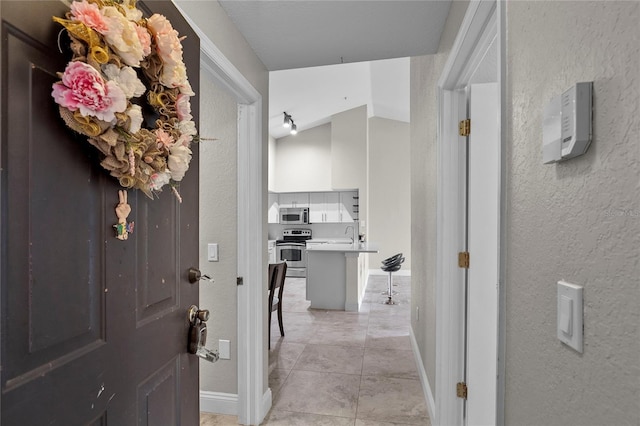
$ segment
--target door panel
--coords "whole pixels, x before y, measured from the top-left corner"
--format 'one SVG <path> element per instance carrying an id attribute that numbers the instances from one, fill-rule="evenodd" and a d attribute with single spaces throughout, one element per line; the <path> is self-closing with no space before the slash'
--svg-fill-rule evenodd
<path id="1" fill-rule="evenodd" d="M 68 9 L 61 1 L 17 2 L 0 1 L 2 23 L 0 113 L 0 194 L 2 246 L 0 256 L 0 316 L 2 332 L 0 343 L 1 425 L 193 425 L 198 424 L 198 358 L 186 352 L 188 328 L 187 308 L 198 301 L 198 286 L 189 284 L 185 271 L 198 263 L 198 156 L 196 144 L 190 169 L 179 188 L 184 202 L 180 205 L 169 189 L 152 201 L 141 193 L 129 190 L 130 220 L 135 221 L 135 230 L 125 242 L 115 239 L 113 228 L 119 185 L 99 166 L 100 157 L 84 138 L 66 128 L 51 97 L 51 87 L 69 59 L 58 52 L 57 38 L 60 27 L 51 21 L 51 16 L 63 16 Z M 199 92 L 199 40 L 169 0 L 137 4 L 148 14 L 156 11 L 168 17 L 181 35 L 186 35 L 184 58 L 194 92 Z M 193 119 L 198 122 L 198 97 L 191 99 Z"/>
<path id="2" fill-rule="evenodd" d="M 469 137 L 468 158 L 468 248 L 471 257 L 468 271 L 467 314 L 467 385 L 469 390 L 467 404 L 467 425 L 488 425 L 496 423 L 497 349 L 497 341 L 498 230 L 499 201 L 498 197 L 500 169 L 499 158 L 500 147 L 499 130 L 498 88 L 496 83 L 471 85 L 470 101 L 471 133 Z"/>
<path id="3" fill-rule="evenodd" d="M 137 400 L 138 412 L 138 425 L 150 426 L 166 424 L 180 424 L 179 411 L 179 402 L 176 397 L 179 393 L 178 382 L 180 361 L 176 358 L 160 368 L 156 371 L 146 380 L 138 386 L 138 396 Z"/>

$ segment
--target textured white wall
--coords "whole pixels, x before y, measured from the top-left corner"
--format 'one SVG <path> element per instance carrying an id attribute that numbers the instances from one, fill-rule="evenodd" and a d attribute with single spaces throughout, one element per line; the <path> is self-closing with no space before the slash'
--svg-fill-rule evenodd
<path id="1" fill-rule="evenodd" d="M 411 220 L 409 124 L 404 122 L 376 117 L 371 117 L 369 121 L 369 206 L 368 240 L 380 243 L 380 253 L 369 255 L 369 260 L 372 268 L 378 268 L 381 260 L 400 252 L 404 253 L 405 259 L 403 269 L 411 270 Z"/>
<path id="2" fill-rule="evenodd" d="M 640 287 L 640 200 L 638 196 L 640 161 L 640 11 L 638 2 L 540 2 L 509 2 L 507 6 L 508 104 L 507 200 L 506 355 L 506 425 L 640 425 Z M 549 99 L 579 81 L 594 81 L 593 142 L 586 155 L 557 165 L 541 165 L 542 111 Z M 556 282 L 561 279 L 584 286 L 584 354 L 579 354 L 561 343 L 556 337 Z"/>
<path id="3" fill-rule="evenodd" d="M 332 189 L 331 174 L 332 159 L 331 154 L 331 124 L 325 124 L 300 132 L 296 135 L 287 136 L 276 140 L 276 151 L 275 160 L 271 162 L 274 168 L 273 174 L 275 191 L 279 192 L 310 191 L 327 191 Z"/>
<path id="4" fill-rule="evenodd" d="M 237 273 L 237 135 L 237 105 L 235 99 L 209 81 L 203 72 L 201 80 L 201 116 L 200 133 L 205 137 L 215 137 L 217 141 L 205 141 L 200 143 L 200 270 L 215 279 L 215 283 L 201 282 L 200 287 L 200 307 L 211 311 L 208 327 L 207 346 L 214 349 L 218 347 L 218 339 L 231 340 L 231 359 L 219 361 L 213 364 L 201 361 L 201 390 L 231 393 L 237 393 L 237 353 L 236 349 L 237 337 L 237 287 L 235 281 Z M 207 243 L 219 243 L 219 262 L 207 262 Z"/>
<path id="5" fill-rule="evenodd" d="M 446 61 L 467 8 L 468 2 L 453 1 L 441 39 L 438 54 L 411 58 L 411 113 L 410 136 L 411 174 L 411 213 L 412 295 L 411 299 L 412 327 L 420 352 L 421 359 L 427 374 L 432 392 L 435 396 L 436 346 L 436 236 L 437 164 L 437 82 Z M 416 307 L 420 313 L 418 318 Z"/>

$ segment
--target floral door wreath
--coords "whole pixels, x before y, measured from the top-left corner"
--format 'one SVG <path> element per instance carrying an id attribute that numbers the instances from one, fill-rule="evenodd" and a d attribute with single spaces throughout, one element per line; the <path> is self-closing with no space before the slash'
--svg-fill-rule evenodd
<path id="1" fill-rule="evenodd" d="M 87 137 L 89 142 L 105 156 L 100 163 L 124 188 L 139 189 L 151 198 L 168 183 L 180 202 L 181 200 L 176 188 L 188 169 L 192 156 L 190 145 L 198 133 L 191 114 L 190 97 L 195 95 L 187 78 L 181 39 L 166 17 L 156 14 L 145 20 L 133 0 L 82 0 L 72 2 L 66 18 L 53 17 L 54 21 L 64 26 L 70 38 L 70 46 L 73 56 L 63 73 L 59 73 L 61 80 L 53 85 L 52 97 L 59 106 L 60 114 L 67 126 Z M 159 117 L 153 129 L 143 128 L 142 96 Z"/>

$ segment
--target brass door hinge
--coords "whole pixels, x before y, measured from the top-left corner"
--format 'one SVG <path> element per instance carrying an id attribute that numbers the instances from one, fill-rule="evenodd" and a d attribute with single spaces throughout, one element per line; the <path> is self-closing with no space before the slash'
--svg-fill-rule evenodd
<path id="1" fill-rule="evenodd" d="M 456 389 L 457 397 L 462 398 L 466 400 L 467 398 L 467 386 L 465 382 L 458 382 L 457 385 Z"/>
<path id="2" fill-rule="evenodd" d="M 470 129 L 471 123 L 470 119 L 466 119 L 459 122 L 459 135 L 462 136 L 469 136 L 470 134 Z"/>
<path id="3" fill-rule="evenodd" d="M 470 257 L 469 252 L 464 251 L 466 252 L 459 252 L 458 255 L 458 264 L 460 268 L 465 268 L 465 269 L 469 268 L 470 261 Z"/>

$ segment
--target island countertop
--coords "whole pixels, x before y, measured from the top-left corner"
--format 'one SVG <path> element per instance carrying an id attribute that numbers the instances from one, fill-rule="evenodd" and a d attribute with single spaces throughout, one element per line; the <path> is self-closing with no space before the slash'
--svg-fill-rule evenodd
<path id="1" fill-rule="evenodd" d="M 367 253 L 379 253 L 379 245 L 373 242 L 355 243 L 350 244 L 346 243 L 331 243 L 317 243 L 307 244 L 307 252 L 334 252 Z"/>

